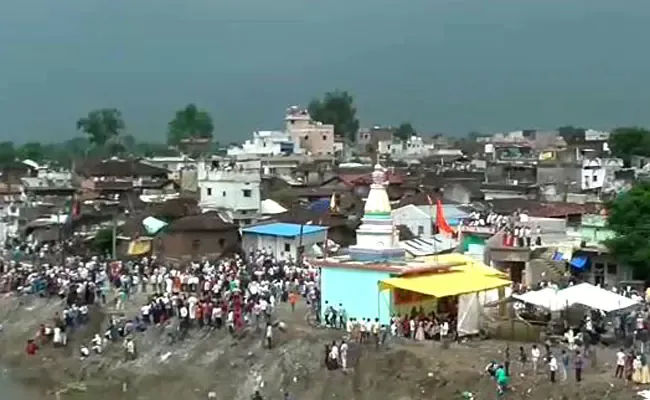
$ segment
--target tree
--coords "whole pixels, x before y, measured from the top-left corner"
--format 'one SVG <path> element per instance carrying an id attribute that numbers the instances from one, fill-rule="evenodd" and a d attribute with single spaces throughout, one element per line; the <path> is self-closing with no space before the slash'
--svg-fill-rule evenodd
<path id="1" fill-rule="evenodd" d="M 17 157 L 22 160 L 28 159 L 39 163 L 45 159 L 45 150 L 42 145 L 38 142 L 29 142 L 20 147 L 17 151 Z"/>
<path id="2" fill-rule="evenodd" d="M 0 168 L 8 165 L 15 161 L 16 157 L 16 151 L 13 142 L 7 141 L 3 142 L 0 142 Z"/>
<path id="3" fill-rule="evenodd" d="M 115 141 L 118 137 L 125 129 L 125 125 L 120 111 L 114 108 L 105 108 L 92 111 L 84 118 L 80 118 L 77 122 L 77 129 L 87 135 L 91 144 L 102 147 L 110 141 Z"/>
<path id="4" fill-rule="evenodd" d="M 177 111 L 173 120 L 168 123 L 168 131 L 167 144 L 176 146 L 180 143 L 182 139 L 191 138 L 213 138 L 214 127 L 212 118 L 208 112 L 198 109 L 195 104 L 189 104 L 183 109 Z"/>
<path id="5" fill-rule="evenodd" d="M 346 138 L 352 142 L 356 142 L 356 135 L 359 128 L 359 122 L 355 115 L 357 111 L 354 105 L 354 98 L 346 91 L 337 91 L 331 92 L 327 92 L 322 100 L 316 99 L 312 100 L 308 107 L 309 114 L 314 121 L 318 121 L 325 124 L 330 124 L 334 125 L 335 134 Z"/>
<path id="6" fill-rule="evenodd" d="M 635 279 L 645 279 L 650 277 L 650 183 L 644 182 L 635 186 L 629 191 L 620 195 L 614 200 L 607 204 L 607 225 L 616 235 L 605 242 L 614 257 L 619 261 L 633 268 Z"/>
<path id="7" fill-rule="evenodd" d="M 620 127 L 611 132 L 609 142 L 610 149 L 613 155 L 628 161 L 632 155 L 642 156 L 650 156 L 650 131 L 639 127 Z"/>
<path id="8" fill-rule="evenodd" d="M 395 130 L 394 136 L 399 139 L 405 141 L 409 139 L 410 137 L 418 135 L 417 134 L 417 133 L 413 126 L 409 122 L 405 122 L 401 124 L 400 124 L 396 131 Z"/>
<path id="9" fill-rule="evenodd" d="M 95 236 L 91 244 L 91 249 L 97 253 L 104 254 L 109 254 L 112 252 L 113 234 L 113 228 L 105 228 L 98 231 Z"/>

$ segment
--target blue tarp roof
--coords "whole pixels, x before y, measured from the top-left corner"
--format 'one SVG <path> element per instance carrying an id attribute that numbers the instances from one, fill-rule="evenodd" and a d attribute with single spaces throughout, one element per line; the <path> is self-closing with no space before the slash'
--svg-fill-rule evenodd
<path id="1" fill-rule="evenodd" d="M 573 268 L 577 269 L 583 269 L 587 266 L 588 260 L 589 260 L 587 256 L 581 255 L 582 256 L 577 256 L 572 259 L 570 263 Z"/>
<path id="2" fill-rule="evenodd" d="M 554 261 L 562 261 L 564 260 L 564 256 L 561 252 L 557 251 L 556 251 L 553 256 L 552 259 Z"/>
<path id="3" fill-rule="evenodd" d="M 308 209 L 309 210 L 314 212 L 321 213 L 325 212 L 329 209 L 330 205 L 330 199 L 326 198 L 324 198 L 315 201 L 309 204 Z"/>
<path id="4" fill-rule="evenodd" d="M 295 237 L 301 235 L 301 225 L 302 227 L 302 234 L 305 235 L 324 231 L 329 228 L 325 226 L 313 225 L 305 225 L 286 223 L 272 223 L 261 225 L 253 226 L 242 229 L 243 233 L 285 237 Z"/>

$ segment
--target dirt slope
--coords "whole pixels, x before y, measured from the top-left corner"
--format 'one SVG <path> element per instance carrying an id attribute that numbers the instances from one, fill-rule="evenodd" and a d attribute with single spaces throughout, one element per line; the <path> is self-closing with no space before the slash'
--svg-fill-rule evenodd
<path id="1" fill-rule="evenodd" d="M 249 332 L 236 340 L 223 332 L 193 332 L 190 338 L 180 344 L 168 345 L 164 329 L 155 329 L 136 337 L 140 357 L 134 362 L 123 362 L 121 349 L 116 345 L 103 356 L 80 362 L 76 351 L 78 343 L 91 337 L 99 328 L 104 315 L 96 310 L 90 328 L 75 333 L 67 350 L 44 348 L 37 357 L 26 357 L 23 352 L 25 340 L 35 332 L 40 322 L 52 316 L 61 306 L 50 301 L 3 298 L 0 302 L 0 316 L 4 329 L 0 336 L 0 356 L 3 363 L 11 368 L 15 378 L 51 398 L 53 391 L 82 382 L 86 391 L 67 390 L 60 398 L 104 400 L 120 398 L 127 400 L 207 399 L 209 392 L 216 392 L 217 399 L 248 400 L 256 388 L 260 388 L 266 399 L 282 399 L 283 390 L 288 389 L 296 400 L 358 400 L 457 399 L 464 390 L 472 391 L 477 399 L 494 399 L 494 383 L 480 373 L 489 359 L 498 359 L 505 344 L 491 341 L 456 344 L 444 350 L 437 343 L 410 344 L 394 343 L 379 350 L 370 347 L 351 346 L 349 363 L 354 367 L 348 372 L 326 370 L 323 365 L 324 343 L 340 339 L 340 332 L 312 329 L 304 325 L 304 311 L 300 310 L 294 314 L 282 309 L 278 316 L 289 324 L 288 332 L 277 335 L 277 346 L 270 351 L 262 348 L 262 333 Z M 612 378 L 610 368 L 603 363 L 586 371 L 586 381 L 579 385 L 573 382 L 551 385 L 544 374 L 534 378 L 519 376 L 518 366 L 514 366 L 513 390 L 508 399 L 635 399 L 634 388 Z M 170 356 L 163 363 L 160 356 L 169 352 Z"/>

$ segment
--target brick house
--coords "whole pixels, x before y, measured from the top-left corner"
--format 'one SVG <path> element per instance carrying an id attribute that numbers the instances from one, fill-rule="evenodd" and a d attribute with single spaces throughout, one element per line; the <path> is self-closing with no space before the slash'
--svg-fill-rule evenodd
<path id="1" fill-rule="evenodd" d="M 216 258 L 224 253 L 238 250 L 240 245 L 239 227 L 234 224 L 225 222 L 216 211 L 184 217 L 173 222 L 165 228 L 163 232 L 159 234 L 155 241 L 155 253 L 163 258 L 199 260 L 203 257 Z"/>

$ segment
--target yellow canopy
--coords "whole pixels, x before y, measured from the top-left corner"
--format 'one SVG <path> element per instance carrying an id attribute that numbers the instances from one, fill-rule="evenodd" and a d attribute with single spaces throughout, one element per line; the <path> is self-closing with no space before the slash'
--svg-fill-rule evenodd
<path id="1" fill-rule="evenodd" d="M 507 274 L 489 266 L 466 255 L 457 253 L 451 253 L 447 254 L 419 257 L 415 259 L 420 260 L 430 264 L 458 264 L 460 265 L 450 268 L 455 271 L 474 271 L 479 272 L 484 275 L 491 276 L 500 277 L 505 279 L 509 278 Z"/>
<path id="2" fill-rule="evenodd" d="M 151 250 L 151 239 L 136 239 L 129 242 L 128 255 L 135 256 L 143 255 L 147 253 Z"/>
<path id="3" fill-rule="evenodd" d="M 439 298 L 483 291 L 507 286 L 511 285 L 511 281 L 495 276 L 486 275 L 478 271 L 465 270 L 457 271 L 407 277 L 390 278 L 379 282 L 380 290 L 387 290 L 397 288 L 432 296 Z"/>

